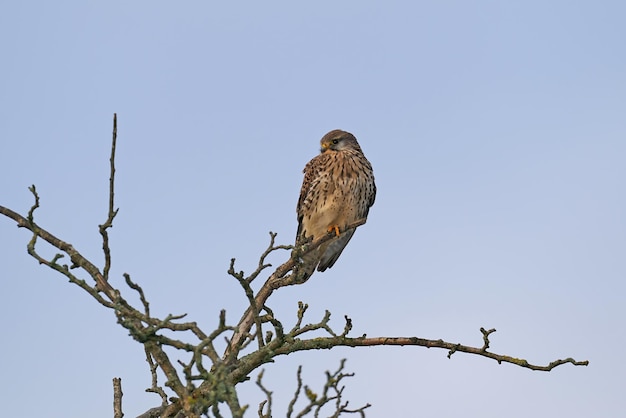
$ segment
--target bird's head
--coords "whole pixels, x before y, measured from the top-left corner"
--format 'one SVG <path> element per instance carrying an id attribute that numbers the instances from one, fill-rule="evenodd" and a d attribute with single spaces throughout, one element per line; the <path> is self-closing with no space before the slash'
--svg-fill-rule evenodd
<path id="1" fill-rule="evenodd" d="M 323 153 L 329 150 L 338 151 L 349 149 L 355 150 L 362 152 L 360 147 L 354 135 L 348 132 L 340 130 L 333 130 L 324 135 L 320 142 L 321 144 L 321 152 Z"/>

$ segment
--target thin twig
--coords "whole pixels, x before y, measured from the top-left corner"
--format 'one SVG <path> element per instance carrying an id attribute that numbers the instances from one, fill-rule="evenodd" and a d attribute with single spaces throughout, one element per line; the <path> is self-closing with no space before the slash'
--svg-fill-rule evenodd
<path id="1" fill-rule="evenodd" d="M 145 295 L 143 289 L 137 284 L 132 281 L 129 274 L 128 273 L 124 273 L 123 275 L 128 286 L 132 289 L 138 292 L 141 301 L 144 308 L 144 312 L 147 317 L 150 317 L 150 313 L 149 304 L 145 297 Z"/>
<path id="2" fill-rule="evenodd" d="M 157 372 L 158 368 L 157 364 L 153 361 L 151 353 L 145 348 L 146 360 L 148 363 L 150 368 L 151 378 L 151 387 L 145 390 L 147 392 L 156 393 L 161 397 L 162 405 L 163 406 L 167 405 L 167 396 L 162 387 L 158 386 L 158 381 Z"/>
<path id="3" fill-rule="evenodd" d="M 314 417 L 317 418 L 324 407 L 334 402 L 335 410 L 329 418 L 336 418 L 345 413 L 357 413 L 364 417 L 364 410 L 372 406 L 368 404 L 356 409 L 347 409 L 349 402 L 343 400 L 343 393 L 345 386 L 342 386 L 342 380 L 347 377 L 353 377 L 354 373 L 344 373 L 346 359 L 342 359 L 339 368 L 333 373 L 326 371 L 326 380 L 320 395 L 307 386 L 302 384 L 301 371 L 301 367 L 298 368 L 297 379 L 297 389 L 292 399 L 289 403 L 287 414 L 287 418 L 291 418 L 297 400 L 304 386 L 304 393 L 308 402 L 295 417 L 300 418 L 309 415 L 312 411 Z"/>
<path id="4" fill-rule="evenodd" d="M 481 327 L 480 330 L 483 336 L 483 345 L 482 350 L 485 351 L 489 348 L 490 344 L 489 337 L 489 335 L 497 331 L 493 328 L 489 330 L 485 330 L 485 328 Z"/>
<path id="5" fill-rule="evenodd" d="M 259 418 L 272 418 L 272 398 L 273 392 L 270 391 L 263 385 L 262 380 L 264 374 L 264 370 L 261 370 L 257 377 L 256 384 L 266 396 L 266 400 L 262 401 L 259 406 L 258 411 Z M 266 411 L 265 413 L 263 412 L 264 406 Z"/>
<path id="6" fill-rule="evenodd" d="M 103 270 L 103 280 L 108 282 L 109 278 L 109 273 L 111 266 L 111 254 L 110 250 L 108 233 L 107 229 L 112 227 L 112 223 L 119 210 L 114 208 L 114 196 L 115 174 L 115 157 L 117 134 L 117 117 L 114 112 L 113 125 L 112 142 L 110 160 L 109 196 L 108 197 L 108 212 L 106 222 L 100 225 L 99 226 L 99 231 L 102 237 L 103 242 L 102 246 L 105 258 L 105 264 Z"/>
<path id="7" fill-rule="evenodd" d="M 13 211 L 0 205 L 0 213 L 12 219 L 16 222 L 18 227 L 22 227 L 29 230 L 37 237 L 41 238 L 49 243 L 54 247 L 62 251 L 67 254 L 72 262 L 72 266 L 76 266 L 82 268 L 86 272 L 95 280 L 98 289 L 104 291 L 110 301 L 115 301 L 118 296 L 118 292 L 111 287 L 104 279 L 102 274 L 96 266 L 84 257 L 70 244 L 58 238 L 35 223 L 33 217 L 34 212 L 39 206 L 39 196 L 34 185 L 29 188 L 35 199 L 35 203 L 28 212 L 28 219 Z"/>

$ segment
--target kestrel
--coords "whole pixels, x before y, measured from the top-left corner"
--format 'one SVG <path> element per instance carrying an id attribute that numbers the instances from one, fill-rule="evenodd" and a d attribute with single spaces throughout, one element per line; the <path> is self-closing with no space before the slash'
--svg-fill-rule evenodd
<path id="1" fill-rule="evenodd" d="M 372 166 L 363 153 L 354 135 L 341 130 L 332 130 L 321 138 L 321 153 L 308 162 L 304 169 L 304 178 L 297 206 L 298 225 L 296 245 L 302 244 L 312 239 L 319 238 L 334 230 L 336 236 L 302 257 L 302 264 L 299 272 L 304 281 L 317 269 L 320 273 L 333 266 L 356 230 L 345 231 L 347 225 L 366 218 L 375 200 L 376 190 Z"/>

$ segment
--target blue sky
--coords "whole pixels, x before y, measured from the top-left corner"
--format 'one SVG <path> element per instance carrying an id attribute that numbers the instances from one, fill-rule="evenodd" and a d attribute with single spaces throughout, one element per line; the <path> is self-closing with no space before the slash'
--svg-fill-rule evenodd
<path id="1" fill-rule="evenodd" d="M 303 364 L 305 378 L 313 386 L 344 357 L 355 374 L 345 392 L 353 407 L 372 402 L 368 417 L 410 416 L 553 417 L 615 416 L 626 408 L 623 392 L 625 328 L 626 214 L 626 63 L 625 3 L 568 1 L 290 2 L 221 4 L 202 2 L 63 2 L 11 2 L 0 5 L 0 117 L 3 144 L 0 154 L 0 204 L 25 213 L 33 202 L 26 187 L 35 183 L 42 198 L 36 221 L 102 265 L 98 225 L 106 219 L 109 150 L 113 112 L 118 113 L 117 205 L 121 209 L 111 232 L 113 285 L 123 288 L 122 273 L 127 272 L 143 286 L 155 314 L 185 313 L 210 330 L 223 307 L 234 323 L 245 305 L 244 294 L 226 273 L 231 256 L 244 271 L 254 267 L 273 230 L 281 243 L 291 243 L 296 231 L 295 208 L 305 163 L 318 152 L 318 140 L 336 127 L 355 133 L 375 172 L 379 192 L 367 224 L 360 228 L 334 268 L 300 286 L 277 293 L 270 304 L 287 325 L 295 321 L 298 300 L 309 303 L 312 322 L 330 310 L 339 329 L 346 314 L 354 320 L 354 335 L 419 336 L 481 346 L 480 327 L 493 328 L 491 350 L 542 364 L 570 356 L 591 361 L 589 368 L 563 366 L 548 373 L 534 372 L 472 356 L 409 347 L 357 349 L 290 355 L 265 368 L 266 385 L 274 392 L 277 417 L 293 394 L 297 364 Z M 111 378 L 122 377 L 125 416 L 135 416 L 160 402 L 155 395 L 144 393 L 150 378 L 141 348 L 115 322 L 115 316 L 61 277 L 37 265 L 24 249 L 30 236 L 7 219 L 0 219 L 0 281 L 2 329 L 0 398 L 6 416 L 101 417 L 112 416 Z M 263 395 L 249 384 L 240 392 L 253 417 Z M 42 244 L 43 254 L 55 254 Z"/>

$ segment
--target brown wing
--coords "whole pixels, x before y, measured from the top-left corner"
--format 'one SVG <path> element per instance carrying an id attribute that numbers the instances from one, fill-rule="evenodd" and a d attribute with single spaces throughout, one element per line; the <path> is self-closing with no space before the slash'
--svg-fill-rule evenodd
<path id="1" fill-rule="evenodd" d="M 307 163 L 303 171 L 304 177 L 297 206 L 297 211 L 298 225 L 296 237 L 296 243 L 303 238 L 303 217 L 307 215 L 313 208 L 315 193 L 320 193 L 317 187 L 320 181 L 320 174 L 323 168 L 323 155 L 318 155 Z"/>

